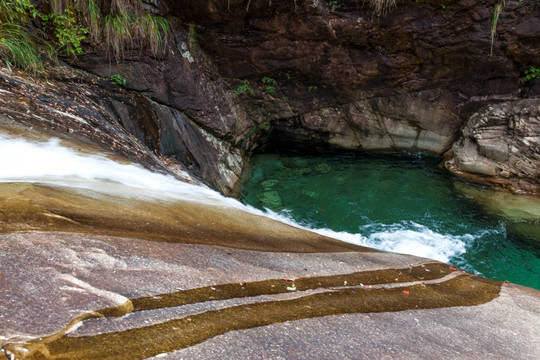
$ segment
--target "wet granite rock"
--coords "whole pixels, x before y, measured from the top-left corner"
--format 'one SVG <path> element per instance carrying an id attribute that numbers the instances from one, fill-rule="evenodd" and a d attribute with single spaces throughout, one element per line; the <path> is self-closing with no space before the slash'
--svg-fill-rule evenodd
<path id="1" fill-rule="evenodd" d="M 462 136 L 445 156 L 444 166 L 456 175 L 472 180 L 490 184 L 495 187 L 507 189 L 516 193 L 540 194 L 540 99 L 528 99 L 511 102 L 505 102 L 484 107 L 478 112 L 472 115 L 462 131 Z"/>
<path id="2" fill-rule="evenodd" d="M 277 252 L 252 251 L 209 245 L 196 245 L 150 241 L 133 238 L 71 233 L 28 232 L 0 235 L 0 282 L 5 290 L 0 294 L 0 344 L 5 355 L 16 359 L 95 358 L 128 359 L 158 358 L 177 359 L 214 359 L 226 357 L 230 359 L 270 358 L 274 359 L 349 358 L 374 359 L 430 358 L 443 355 L 452 359 L 503 358 L 534 359 L 540 348 L 535 325 L 540 318 L 540 296 L 538 290 L 486 280 L 429 260 L 399 254 L 348 251 L 335 253 L 313 252 L 296 254 Z M 256 223 L 245 224 L 263 236 Z M 309 242 L 310 233 L 298 234 Z"/>
<path id="3" fill-rule="evenodd" d="M 314 147 L 339 149 L 373 151 L 400 151 L 423 152 L 441 155 L 454 141 L 455 134 L 459 128 L 459 120 L 454 111 L 456 104 L 449 93 L 436 90 L 429 90 L 424 92 L 361 100 L 333 108 L 328 108 L 306 113 L 296 118 L 274 121 L 273 126 L 272 145 L 277 148 L 291 146 L 306 150 Z"/>

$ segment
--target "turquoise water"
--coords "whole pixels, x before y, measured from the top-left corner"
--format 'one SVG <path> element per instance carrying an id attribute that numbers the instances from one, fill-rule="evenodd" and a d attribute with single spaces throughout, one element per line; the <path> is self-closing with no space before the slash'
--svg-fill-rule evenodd
<path id="1" fill-rule="evenodd" d="M 266 154 L 254 157 L 241 188 L 240 201 L 262 210 L 267 209 L 285 216 L 304 226 L 316 229 L 329 229 L 324 232 L 348 241 L 388 251 L 413 254 L 443 261 L 489 278 L 508 281 L 540 289 L 540 234 L 537 221 L 515 219 L 485 208 L 475 198 L 476 191 L 485 195 L 483 190 L 458 181 L 437 167 L 440 159 L 432 156 L 411 154 L 383 155 L 348 155 L 313 157 Z M 524 224 L 530 232 L 518 231 Z"/>

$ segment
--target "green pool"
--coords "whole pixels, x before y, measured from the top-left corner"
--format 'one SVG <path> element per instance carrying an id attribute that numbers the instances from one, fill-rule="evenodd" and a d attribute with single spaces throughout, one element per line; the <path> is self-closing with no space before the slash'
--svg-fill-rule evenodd
<path id="1" fill-rule="evenodd" d="M 514 205 L 514 212 L 500 210 L 488 202 L 500 195 L 494 192 L 464 183 L 438 168 L 439 158 L 425 155 L 409 154 L 383 155 L 293 156 L 267 154 L 254 157 L 241 188 L 240 200 L 244 203 L 285 216 L 298 223 L 344 240 L 388 251 L 412 254 L 440 260 L 489 278 L 504 280 L 540 289 L 540 232 L 539 227 L 540 201 L 533 199 L 528 200 L 526 216 L 521 216 L 523 204 Z"/>

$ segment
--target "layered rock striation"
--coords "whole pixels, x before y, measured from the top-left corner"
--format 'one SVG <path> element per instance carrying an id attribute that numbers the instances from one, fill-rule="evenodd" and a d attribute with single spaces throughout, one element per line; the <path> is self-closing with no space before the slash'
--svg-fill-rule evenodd
<path id="1" fill-rule="evenodd" d="M 445 167 L 457 175 L 476 181 L 487 183 L 495 187 L 504 188 L 517 193 L 525 193 L 540 194 L 540 101 L 527 99 L 513 102 L 505 102 L 488 106 L 473 114 L 463 129 L 461 138 L 455 143 L 450 151 L 446 154 Z"/>

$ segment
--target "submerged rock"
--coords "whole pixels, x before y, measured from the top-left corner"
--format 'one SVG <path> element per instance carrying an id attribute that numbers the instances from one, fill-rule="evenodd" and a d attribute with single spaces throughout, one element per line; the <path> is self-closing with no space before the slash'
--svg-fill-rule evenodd
<path id="1" fill-rule="evenodd" d="M 533 196 L 521 195 L 517 196 L 508 192 L 498 191 L 491 189 L 481 188 L 458 182 L 454 182 L 454 186 L 457 191 L 467 197 L 474 199 L 475 203 L 479 204 L 488 212 L 498 217 L 508 220 L 506 227 L 511 231 L 516 231 L 532 239 L 540 240 L 540 229 L 539 225 L 540 215 L 540 198 Z"/>

